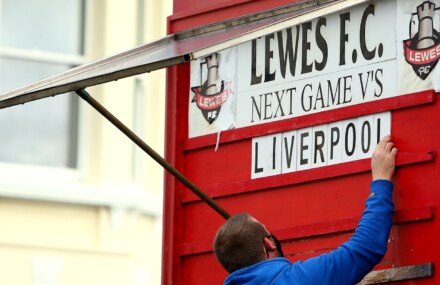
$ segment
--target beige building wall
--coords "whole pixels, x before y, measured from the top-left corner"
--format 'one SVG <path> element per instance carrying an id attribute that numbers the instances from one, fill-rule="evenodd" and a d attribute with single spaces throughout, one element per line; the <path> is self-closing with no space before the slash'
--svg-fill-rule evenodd
<path id="1" fill-rule="evenodd" d="M 163 169 L 140 151 L 127 138 L 84 102 L 80 101 L 78 169 L 74 170 L 1 163 L 0 168 L 0 285 L 49 285 L 126 284 L 141 285 L 160 284 Z M 128 0 L 124 1 L 108 0 L 92 0 L 87 2 L 85 52 L 84 62 L 88 62 L 121 52 L 166 35 L 166 16 L 171 14 L 171 0 Z M 87 89 L 89 93 L 129 127 L 133 129 L 154 149 L 163 154 L 165 83 L 164 70 L 121 80 Z"/>

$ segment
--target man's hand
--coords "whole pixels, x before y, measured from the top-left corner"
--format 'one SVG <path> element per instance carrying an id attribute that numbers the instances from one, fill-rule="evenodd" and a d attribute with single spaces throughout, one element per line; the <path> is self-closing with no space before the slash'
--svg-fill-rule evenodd
<path id="1" fill-rule="evenodd" d="M 371 162 L 372 171 L 372 175 L 373 181 L 381 179 L 387 180 L 391 180 L 394 172 L 395 166 L 395 158 L 398 151 L 394 146 L 394 145 L 391 141 L 391 136 L 385 136 L 378 144 L 373 154 Z"/>

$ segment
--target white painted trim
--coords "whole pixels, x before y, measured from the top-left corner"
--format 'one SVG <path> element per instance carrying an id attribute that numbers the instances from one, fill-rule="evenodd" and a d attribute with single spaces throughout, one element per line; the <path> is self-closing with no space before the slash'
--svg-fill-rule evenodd
<path id="1" fill-rule="evenodd" d="M 86 63 L 86 59 L 84 56 L 70 55 L 59 53 L 55 53 L 38 50 L 31 50 L 15 48 L 4 47 L 0 47 L 0 56 L 5 57 L 30 60 L 43 62 L 63 64 L 67 64 L 72 66 L 79 65 Z"/>
<path id="2" fill-rule="evenodd" d="M 7 198 L 41 201 L 102 207 L 127 211 L 133 211 L 154 217 L 160 217 L 162 214 L 162 197 L 144 190 L 138 185 L 129 183 L 125 184 L 113 185 L 92 186 L 80 181 L 78 171 L 59 168 L 52 168 L 28 166 L 20 166 L 11 164 L 0 164 L 0 197 Z"/>

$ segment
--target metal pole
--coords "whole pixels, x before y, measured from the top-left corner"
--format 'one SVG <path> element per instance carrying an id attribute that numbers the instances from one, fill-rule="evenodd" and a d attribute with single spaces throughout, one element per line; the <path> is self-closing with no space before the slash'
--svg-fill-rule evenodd
<path id="1" fill-rule="evenodd" d="M 229 213 L 193 183 L 174 167 L 170 164 L 127 127 L 112 114 L 93 98 L 90 95 L 90 94 L 83 89 L 75 91 L 75 92 L 101 114 L 132 141 L 148 154 L 151 157 L 194 193 L 224 218 L 227 219 L 231 216 Z"/>

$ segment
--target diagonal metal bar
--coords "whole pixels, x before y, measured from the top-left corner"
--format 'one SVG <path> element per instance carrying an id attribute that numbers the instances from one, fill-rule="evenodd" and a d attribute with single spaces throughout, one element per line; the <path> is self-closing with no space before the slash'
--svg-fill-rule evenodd
<path id="1" fill-rule="evenodd" d="M 231 215 L 210 197 L 205 193 L 185 176 L 163 158 L 125 125 L 93 98 L 84 90 L 83 89 L 75 91 L 75 92 L 95 109 L 138 146 L 183 184 L 224 218 L 228 219 Z"/>

